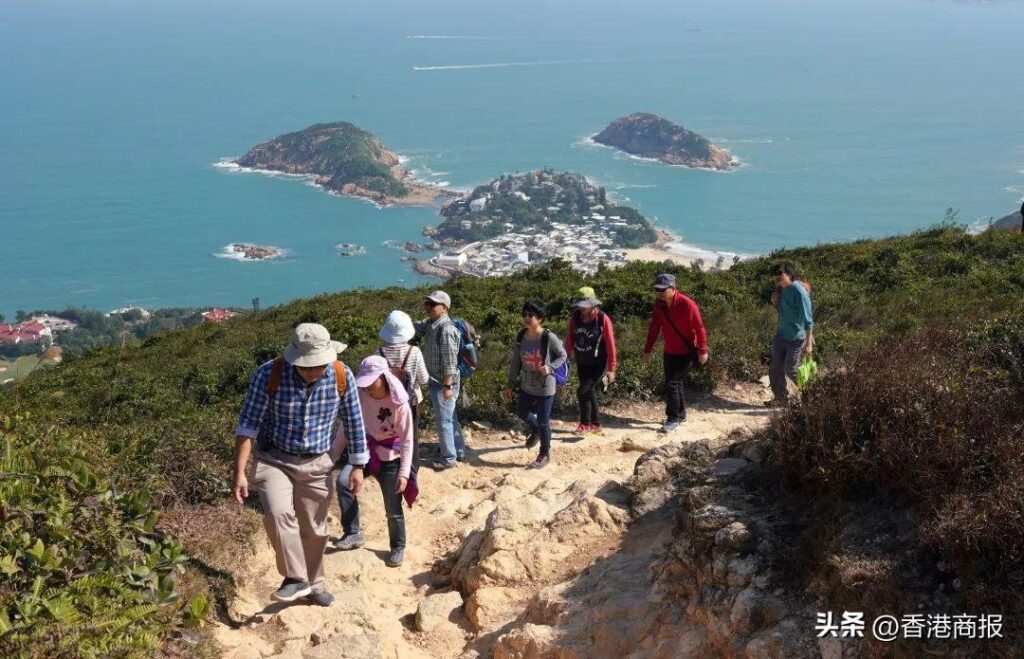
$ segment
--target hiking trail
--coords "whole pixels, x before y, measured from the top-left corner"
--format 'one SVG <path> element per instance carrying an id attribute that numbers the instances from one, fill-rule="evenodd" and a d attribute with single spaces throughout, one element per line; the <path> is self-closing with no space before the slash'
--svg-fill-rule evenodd
<path id="1" fill-rule="evenodd" d="M 670 435 L 657 434 L 664 413 L 662 404 L 616 404 L 603 410 L 604 431 L 599 435 L 574 436 L 575 420 L 553 420 L 552 462 L 543 470 L 526 470 L 537 451 L 523 449 L 523 435 L 468 424 L 467 462 L 439 474 L 424 466 L 419 470 L 420 496 L 414 508 L 406 510 L 408 544 L 401 568 L 385 567 L 389 539 L 377 480 L 368 478 L 359 496 L 366 546 L 346 553 L 328 547 L 325 565 L 328 590 L 337 597 L 332 607 L 320 608 L 301 601 L 288 604 L 273 603 L 269 595 L 281 584 L 270 546 L 262 532 L 254 541 L 255 549 L 238 556 L 238 592 L 229 609 L 235 625 L 217 621 L 214 634 L 225 658 L 288 657 L 425 657 L 526 656 L 529 651 L 499 640 L 513 630 L 525 610 L 546 600 L 537 594 L 555 587 L 562 593 L 576 585 L 591 597 L 602 584 L 601 566 L 626 561 L 606 579 L 615 594 L 642 589 L 642 579 L 630 571 L 644 572 L 671 531 L 672 518 L 640 519 L 630 524 L 630 494 L 625 486 L 642 454 L 661 445 L 720 439 L 736 431 L 753 431 L 765 425 L 769 414 L 762 402 L 770 396 L 765 386 L 744 384 L 721 388 L 713 394 L 692 397 L 686 425 Z M 332 538 L 341 533 L 336 500 L 330 519 Z M 426 430 L 422 442 L 429 453 L 436 445 L 433 431 Z M 613 634 L 614 624 L 602 633 Z"/>

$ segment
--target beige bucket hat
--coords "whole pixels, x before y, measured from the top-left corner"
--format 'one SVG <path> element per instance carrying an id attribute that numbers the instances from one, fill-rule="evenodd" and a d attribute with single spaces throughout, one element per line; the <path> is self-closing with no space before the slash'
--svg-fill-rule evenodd
<path id="1" fill-rule="evenodd" d="M 347 348 L 346 344 L 331 340 L 329 332 L 324 326 L 313 323 L 303 323 L 294 328 L 290 344 L 285 347 L 283 354 L 286 361 L 294 366 L 305 367 L 325 366 L 337 360 L 339 354 Z"/>

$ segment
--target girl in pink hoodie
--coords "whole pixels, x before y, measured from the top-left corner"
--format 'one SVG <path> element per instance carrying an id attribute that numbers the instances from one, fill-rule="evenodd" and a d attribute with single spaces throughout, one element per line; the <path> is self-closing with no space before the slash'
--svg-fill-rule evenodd
<path id="1" fill-rule="evenodd" d="M 410 506 L 416 498 L 417 490 L 413 469 L 413 419 L 407 391 L 401 382 L 393 375 L 386 359 L 378 354 L 362 360 L 356 380 L 370 457 L 366 470 L 367 475 L 375 475 L 381 487 L 387 517 L 391 552 L 386 562 L 389 567 L 397 567 L 403 563 L 406 538 L 404 515 L 402 504 L 403 496 Z M 348 474 L 344 469 L 338 477 L 338 489 L 344 536 L 334 543 L 339 549 L 348 550 L 363 546 L 364 540 L 360 525 L 357 493 L 349 489 Z"/>

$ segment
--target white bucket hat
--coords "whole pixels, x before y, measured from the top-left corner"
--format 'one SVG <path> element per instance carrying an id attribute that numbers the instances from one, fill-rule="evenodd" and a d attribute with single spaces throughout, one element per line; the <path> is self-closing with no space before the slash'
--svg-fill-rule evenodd
<path id="1" fill-rule="evenodd" d="M 391 344 L 397 344 L 407 342 L 413 338 L 415 334 L 415 329 L 410 316 L 406 313 L 400 310 L 394 310 L 389 315 L 379 333 L 379 337 L 386 343 Z"/>
<path id="2" fill-rule="evenodd" d="M 347 348 L 346 344 L 331 340 L 328 330 L 324 326 L 313 323 L 302 323 L 293 330 L 291 341 L 285 348 L 283 354 L 286 361 L 294 366 L 305 367 L 325 366 L 337 360 L 339 354 Z"/>

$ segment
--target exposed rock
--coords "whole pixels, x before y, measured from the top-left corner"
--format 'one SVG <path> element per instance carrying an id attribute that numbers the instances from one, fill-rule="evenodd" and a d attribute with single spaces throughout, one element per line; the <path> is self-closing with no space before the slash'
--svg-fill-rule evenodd
<path id="1" fill-rule="evenodd" d="M 731 170 L 737 166 L 737 161 L 725 151 L 702 136 L 656 115 L 648 113 L 635 113 L 617 119 L 592 138 L 595 142 L 617 148 L 629 154 L 647 158 L 654 158 L 669 164 L 698 168 L 707 168 L 719 170 Z"/>
<path id="2" fill-rule="evenodd" d="M 500 638 L 494 649 L 494 659 L 541 659 L 574 656 L 557 650 L 557 633 L 552 627 L 544 625 L 536 625 L 527 623 Z"/>
<path id="3" fill-rule="evenodd" d="M 244 243 L 232 243 L 225 248 L 225 254 L 246 261 L 259 261 L 277 258 L 285 254 L 280 248 L 272 246 L 266 246 Z"/>
<path id="4" fill-rule="evenodd" d="M 419 602 L 415 618 L 416 629 L 421 632 L 427 632 L 431 631 L 440 625 L 449 623 L 452 613 L 462 608 L 463 602 L 461 594 L 457 591 L 433 594 Z"/>
<path id="5" fill-rule="evenodd" d="M 635 438 L 630 436 L 623 439 L 620 445 L 619 450 L 623 452 L 639 452 L 643 453 L 651 450 L 654 446 L 654 441 L 652 440 L 645 442 L 640 441 Z"/>
<path id="6" fill-rule="evenodd" d="M 524 599 L 520 592 L 512 588 L 498 587 L 477 587 L 465 603 L 465 611 L 467 618 L 473 627 L 478 630 L 485 629 L 500 628 L 517 617 Z"/>
<path id="7" fill-rule="evenodd" d="M 716 546 L 728 550 L 741 553 L 745 553 L 753 549 L 755 542 L 755 536 L 743 522 L 733 522 L 719 529 L 716 533 L 714 541 Z"/>
<path id="8" fill-rule="evenodd" d="M 742 472 L 749 466 L 749 462 L 741 458 L 721 458 L 713 464 L 710 471 L 711 475 L 721 478 L 728 478 L 736 475 Z"/>
<path id="9" fill-rule="evenodd" d="M 592 566 L 573 581 L 541 590 L 530 602 L 514 628 L 495 641 L 495 656 L 561 659 L 572 657 L 716 657 L 800 658 L 817 656 L 818 648 L 813 630 L 805 621 L 813 619 L 813 604 L 777 585 L 770 568 L 773 550 L 782 544 L 774 535 L 774 510 L 760 497 L 750 495 L 740 476 L 756 468 L 753 462 L 732 456 L 732 447 L 716 460 L 705 443 L 662 445 L 638 459 L 630 486 L 640 503 L 634 502 L 634 513 L 644 517 L 633 522 L 657 529 L 661 517 L 646 515 L 658 501 L 677 512 L 668 547 L 648 538 L 630 553 L 623 550 Z"/>
<path id="10" fill-rule="evenodd" d="M 375 632 L 366 634 L 338 635 L 316 646 L 302 652 L 303 659 L 397 659 L 397 651 L 392 643 Z"/>
<path id="11" fill-rule="evenodd" d="M 997 220 L 993 223 L 993 227 L 997 229 L 1016 231 L 1021 231 L 1022 219 L 1021 211 L 1017 210 Z"/>

